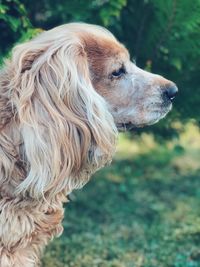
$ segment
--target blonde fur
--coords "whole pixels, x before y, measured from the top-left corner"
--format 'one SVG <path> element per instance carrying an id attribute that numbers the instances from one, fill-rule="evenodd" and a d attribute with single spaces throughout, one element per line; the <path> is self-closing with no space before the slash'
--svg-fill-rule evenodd
<path id="1" fill-rule="evenodd" d="M 33 40 L 15 47 L 13 51 L 11 59 L 7 61 L 4 68 L 0 74 L 0 150 L 1 154 L 0 169 L 1 200 L 0 231 L 1 240 L 0 245 L 0 267 L 28 267 L 37 265 L 40 250 L 54 234 L 60 231 L 60 224 L 62 217 L 62 199 L 74 189 L 82 187 L 89 179 L 92 173 L 111 161 L 115 148 L 116 135 L 117 131 L 112 117 L 108 110 L 106 102 L 94 89 L 90 79 L 87 57 L 80 40 L 73 29 L 72 25 L 58 27 L 48 32 L 43 33 Z M 52 222 L 59 212 L 55 227 Z"/>

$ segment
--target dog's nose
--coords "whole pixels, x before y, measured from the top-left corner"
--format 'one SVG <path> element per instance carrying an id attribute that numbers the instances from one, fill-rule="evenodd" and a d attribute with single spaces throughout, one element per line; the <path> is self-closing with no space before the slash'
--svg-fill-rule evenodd
<path id="1" fill-rule="evenodd" d="M 169 100 L 173 101 L 175 97 L 178 92 L 178 89 L 176 85 L 172 83 L 173 84 L 170 84 L 166 86 L 165 85 L 164 93 L 167 97 Z"/>

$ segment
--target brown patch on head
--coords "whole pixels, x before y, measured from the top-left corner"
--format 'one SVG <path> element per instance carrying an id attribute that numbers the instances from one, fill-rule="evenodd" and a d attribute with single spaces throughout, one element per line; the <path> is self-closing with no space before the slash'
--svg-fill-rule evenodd
<path id="1" fill-rule="evenodd" d="M 91 77 L 91 79 L 94 84 L 95 88 L 96 88 L 97 83 L 105 77 L 108 77 L 109 73 L 113 71 L 122 65 L 124 61 L 126 61 L 128 57 L 129 59 L 129 54 L 125 47 L 117 41 L 114 37 L 108 36 L 107 38 L 104 36 L 96 36 L 93 34 L 89 33 L 85 33 L 81 36 L 88 59 Z"/>

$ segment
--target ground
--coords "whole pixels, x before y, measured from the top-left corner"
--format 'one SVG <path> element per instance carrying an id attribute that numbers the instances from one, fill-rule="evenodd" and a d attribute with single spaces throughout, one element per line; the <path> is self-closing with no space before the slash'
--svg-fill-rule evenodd
<path id="1" fill-rule="evenodd" d="M 71 196 L 71 201 L 65 206 L 64 232 L 62 236 L 54 240 L 48 247 L 43 258 L 43 267 L 196 267 L 200 266 L 200 181 L 199 177 L 200 163 L 200 136 L 196 127 L 190 123 L 181 135 L 180 139 L 161 144 L 156 143 L 152 135 L 144 134 L 139 138 L 128 139 L 125 135 L 121 135 L 117 154 L 111 165 L 98 172 L 82 190 L 74 192 Z"/>

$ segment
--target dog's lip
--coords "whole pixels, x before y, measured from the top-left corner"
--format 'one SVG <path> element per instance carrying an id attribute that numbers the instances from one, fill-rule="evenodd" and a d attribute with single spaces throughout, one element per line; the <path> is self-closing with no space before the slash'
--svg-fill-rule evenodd
<path id="1" fill-rule="evenodd" d="M 121 131 L 128 131 L 133 130 L 137 128 L 139 128 L 130 122 L 127 123 L 117 123 L 116 125 L 118 130 Z"/>
<path id="2" fill-rule="evenodd" d="M 117 126 L 118 131 L 122 132 L 129 131 L 133 131 L 139 129 L 137 128 L 142 128 L 146 126 L 149 126 L 154 124 L 166 116 L 169 111 L 171 110 L 172 104 L 168 105 L 170 106 L 164 106 L 166 107 L 162 109 L 162 113 L 160 109 L 159 110 L 155 110 L 152 112 L 160 114 L 159 115 L 159 116 L 153 120 L 145 123 L 138 124 L 134 124 L 131 122 L 124 122 L 116 123 L 116 128 Z"/>

